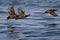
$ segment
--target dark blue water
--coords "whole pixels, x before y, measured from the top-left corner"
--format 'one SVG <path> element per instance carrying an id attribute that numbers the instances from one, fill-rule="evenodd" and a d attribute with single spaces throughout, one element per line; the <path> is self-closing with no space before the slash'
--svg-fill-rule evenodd
<path id="1" fill-rule="evenodd" d="M 0 40 L 60 40 L 60 4 L 60 0 L 0 0 Z M 31 16 L 24 19 L 15 20 L 15 19 L 6 20 L 6 18 L 9 14 L 7 8 L 12 5 L 13 5 L 15 10 L 16 14 L 18 14 L 18 10 L 17 12 L 18 6 L 21 6 L 22 8 L 25 12 L 25 14 L 29 14 L 30 12 Z M 56 11 L 57 15 L 59 15 L 58 17 L 54 17 L 49 14 L 44 14 L 44 11 L 48 9 L 52 9 L 50 8 L 54 9 L 52 8 L 57 9 L 59 10 Z M 12 29 L 14 29 L 14 32 L 9 32 L 8 26 L 11 25 L 12 27 L 16 27 Z"/>

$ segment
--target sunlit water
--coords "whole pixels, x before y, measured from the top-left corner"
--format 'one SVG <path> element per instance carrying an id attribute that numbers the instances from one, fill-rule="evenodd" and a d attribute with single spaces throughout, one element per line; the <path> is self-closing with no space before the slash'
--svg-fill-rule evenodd
<path id="1" fill-rule="evenodd" d="M 60 0 L 0 0 L 0 40 L 20 40 L 18 39 L 23 40 L 60 40 L 60 4 Z M 29 13 L 32 15 L 24 19 L 17 19 L 19 20 L 12 19 L 6 20 L 7 16 L 9 15 L 7 9 L 10 5 L 14 5 L 15 13 L 18 14 L 18 13 L 17 9 L 19 5 L 20 5 L 25 12 L 25 14 L 29 14 Z M 50 8 L 59 9 L 56 11 L 57 15 L 59 15 L 58 17 L 54 17 L 49 14 L 44 14 L 44 11 L 48 9 L 52 9 Z M 8 25 L 12 25 L 10 26 L 15 27 L 14 30 L 14 32 L 9 32 Z"/>

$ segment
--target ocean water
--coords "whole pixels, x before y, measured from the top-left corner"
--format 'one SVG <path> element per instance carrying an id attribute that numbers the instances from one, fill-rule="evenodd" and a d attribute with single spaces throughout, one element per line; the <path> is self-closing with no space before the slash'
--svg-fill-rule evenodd
<path id="1" fill-rule="evenodd" d="M 60 0 L 0 0 L 0 40 L 60 40 L 60 5 Z M 9 5 L 10 6 L 13 5 L 15 10 L 15 13 L 18 14 L 18 10 L 17 12 L 18 6 L 21 6 L 23 10 L 24 12 L 25 10 L 25 14 L 29 14 L 30 12 L 31 16 L 28 17 L 23 19 L 17 19 L 19 20 L 12 19 L 6 20 L 9 14 L 7 8 L 8 10 Z M 57 9 L 56 14 L 59 15 L 59 16 L 55 17 L 54 17 L 49 14 L 44 14 L 44 10 L 45 11 L 48 9 Z M 9 25 L 13 27 L 14 27 L 13 30 L 13 32 L 10 32 L 8 28 Z"/>

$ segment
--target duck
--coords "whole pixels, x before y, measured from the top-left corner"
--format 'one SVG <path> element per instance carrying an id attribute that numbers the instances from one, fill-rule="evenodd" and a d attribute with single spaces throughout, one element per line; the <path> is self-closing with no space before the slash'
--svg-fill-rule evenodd
<path id="1" fill-rule="evenodd" d="M 18 14 L 20 14 L 16 16 L 16 19 L 22 19 L 27 17 L 31 15 L 30 14 L 26 15 L 23 13 L 25 13 L 19 5 L 18 10 Z"/>
<path id="2" fill-rule="evenodd" d="M 54 12 L 58 10 L 56 9 L 47 9 L 49 10 L 45 11 L 45 13 L 48 13 L 52 15 L 53 16 L 59 16 Z"/>
<path id="3" fill-rule="evenodd" d="M 14 9 L 13 5 L 12 7 L 11 5 L 9 8 L 8 6 L 8 10 L 9 16 L 8 15 L 7 20 L 10 19 L 14 19 L 16 16 Z"/>

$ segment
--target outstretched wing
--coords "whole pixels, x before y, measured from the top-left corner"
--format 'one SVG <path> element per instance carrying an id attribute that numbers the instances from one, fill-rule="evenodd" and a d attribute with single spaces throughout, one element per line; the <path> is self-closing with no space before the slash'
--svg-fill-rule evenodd
<path id="1" fill-rule="evenodd" d="M 24 16 L 24 12 L 21 7 L 18 7 L 18 10 L 19 16 Z"/>
<path id="2" fill-rule="evenodd" d="M 50 10 L 49 13 L 53 16 L 58 16 L 54 11 Z"/>
<path id="3" fill-rule="evenodd" d="M 15 12 L 13 6 L 12 6 L 8 7 L 9 16 L 10 15 L 15 15 Z"/>

